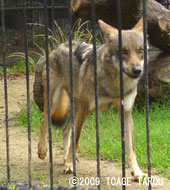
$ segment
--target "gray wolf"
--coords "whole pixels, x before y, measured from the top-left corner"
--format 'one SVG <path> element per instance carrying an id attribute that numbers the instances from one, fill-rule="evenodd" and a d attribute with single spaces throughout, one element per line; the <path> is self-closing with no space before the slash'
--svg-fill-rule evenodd
<path id="1" fill-rule="evenodd" d="M 137 95 L 137 85 L 143 72 L 143 22 L 141 18 L 138 23 L 131 30 L 122 30 L 122 46 L 123 68 L 124 96 L 124 109 L 125 131 L 125 139 L 127 155 L 127 162 L 135 179 L 144 175 L 138 165 L 133 145 L 133 129 L 132 110 L 136 95 Z M 118 30 L 102 21 L 100 19 L 98 23 L 105 36 L 105 43 L 97 47 L 97 62 L 98 84 L 98 95 L 99 111 L 104 111 L 113 107 L 117 108 L 120 118 L 120 82 L 119 61 Z M 73 41 L 72 45 L 73 57 L 74 88 L 75 114 L 75 128 L 76 150 L 76 156 L 79 148 L 79 141 L 83 125 L 88 115 L 95 110 L 94 85 L 94 75 L 93 52 L 93 45 L 78 41 Z M 67 43 L 60 44 L 49 56 L 50 87 L 51 105 L 51 116 L 53 120 L 61 122 L 65 117 L 66 113 L 70 111 L 70 90 L 69 57 L 69 44 Z M 46 156 L 47 150 L 47 141 L 46 136 L 48 120 L 47 111 L 47 97 L 46 93 L 47 89 L 46 82 L 46 66 L 44 65 L 42 76 L 44 95 L 44 109 L 40 129 L 40 136 L 38 144 L 38 157 L 43 160 Z M 70 118 L 63 131 L 64 164 L 64 171 L 67 173 L 73 170 L 72 161 L 72 146 L 70 146 L 70 138 L 72 126 Z"/>

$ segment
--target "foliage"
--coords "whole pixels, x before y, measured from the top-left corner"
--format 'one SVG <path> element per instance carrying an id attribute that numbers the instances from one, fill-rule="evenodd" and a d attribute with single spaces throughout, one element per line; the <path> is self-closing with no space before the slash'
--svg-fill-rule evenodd
<path id="1" fill-rule="evenodd" d="M 79 18 L 74 24 L 72 29 L 73 31 L 73 40 L 81 40 L 87 43 L 92 43 L 93 37 L 92 32 L 89 26 L 89 22 L 82 22 L 81 18 L 80 20 Z M 64 42 L 68 40 L 69 36 L 68 38 L 69 34 L 68 31 L 66 31 L 62 30 L 60 26 L 58 25 L 56 21 L 54 21 L 55 29 L 55 31 L 52 31 L 49 27 L 48 30 L 48 48 L 49 52 L 56 48 L 57 45 Z M 36 46 L 39 51 L 37 52 L 31 52 L 36 54 L 39 56 L 45 55 L 46 50 L 42 44 L 45 44 L 45 34 L 41 33 L 42 34 L 36 34 L 36 32 L 33 32 L 33 45 Z M 101 43 L 102 39 L 102 35 L 100 31 L 98 31 L 96 35 L 99 38 L 96 38 L 96 41 L 97 45 Z M 40 31 L 43 31 L 45 26 L 41 24 L 33 23 L 29 23 L 29 25 L 34 26 L 38 26 L 40 29 Z M 41 45 L 40 43 L 41 41 Z"/>
<path id="2" fill-rule="evenodd" d="M 8 184 L 8 189 L 11 190 L 19 190 L 19 188 L 16 188 L 15 185 L 11 184 Z"/>
<path id="3" fill-rule="evenodd" d="M 31 126 L 33 126 L 32 130 L 38 133 L 37 129 L 39 129 L 41 118 L 41 113 L 39 109 L 36 104 L 35 104 L 33 100 L 30 101 L 31 113 Z M 26 110 L 25 105 L 23 105 L 19 104 L 21 110 L 18 114 L 14 115 L 15 120 L 16 118 L 17 124 L 18 124 L 22 126 L 26 126 L 27 124 L 27 108 Z"/>
<path id="4" fill-rule="evenodd" d="M 32 34 L 33 36 L 33 40 L 32 40 L 34 48 L 34 51 L 32 50 L 29 51 L 28 61 L 30 69 L 30 71 L 34 71 L 37 59 L 42 56 L 46 55 L 46 48 L 44 47 L 45 41 L 45 34 L 43 33 L 45 26 L 41 24 L 33 23 L 29 23 L 27 24 L 34 27 L 39 27 L 40 34 L 39 32 L 38 34 L 36 30 L 33 30 Z M 76 40 L 81 40 L 88 43 L 92 43 L 93 37 L 91 30 L 89 26 L 89 22 L 84 22 L 83 23 L 81 19 L 78 19 L 73 26 L 73 39 Z M 58 25 L 56 21 L 54 23 L 56 31 L 52 31 L 49 27 L 48 32 L 48 49 L 49 53 L 54 49 L 55 49 L 57 45 L 64 42 L 68 40 L 68 31 L 66 31 L 62 30 L 60 26 Z M 19 58 L 19 60 L 15 65 L 14 63 L 14 67 L 7 67 L 7 72 L 10 74 L 25 72 L 25 53 L 21 52 L 15 52 L 9 55 L 8 58 Z M 96 35 L 97 36 L 96 41 L 97 45 L 99 45 L 103 40 L 101 32 L 98 31 Z M 3 69 L 4 68 L 0 67 L 0 74 L 3 74 Z"/>
<path id="5" fill-rule="evenodd" d="M 25 73 L 26 71 L 25 67 L 26 63 L 25 58 L 25 54 L 21 52 L 17 52 L 12 54 L 8 57 L 18 57 L 16 58 L 20 57 L 19 58 L 18 62 L 13 64 L 12 66 L 8 66 L 6 70 L 8 72 L 6 73 L 13 74 Z M 32 57 L 28 57 L 29 70 L 30 72 L 34 71 L 35 66 L 36 64 L 36 60 L 31 58 Z M 0 67 L 0 75 L 3 75 L 4 71 L 4 68 L 2 67 Z"/>

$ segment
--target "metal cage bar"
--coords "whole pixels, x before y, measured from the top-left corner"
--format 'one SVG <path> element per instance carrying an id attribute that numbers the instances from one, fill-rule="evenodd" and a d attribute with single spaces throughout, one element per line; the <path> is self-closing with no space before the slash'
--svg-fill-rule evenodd
<path id="1" fill-rule="evenodd" d="M 49 154 L 50 170 L 50 189 L 53 190 L 53 160 L 52 143 L 52 129 L 51 112 L 51 105 L 50 88 L 50 81 L 49 64 L 49 58 L 48 41 L 48 17 L 47 4 L 47 0 L 44 0 L 44 12 L 45 28 L 45 42 L 46 56 L 45 54 L 46 60 L 46 68 L 47 86 L 47 100 L 48 116 L 48 127 L 49 143 Z"/>
<path id="2" fill-rule="evenodd" d="M 145 78 L 145 98 L 146 104 L 145 108 L 146 112 L 146 132 L 147 146 L 147 150 L 148 172 L 148 177 L 151 177 L 151 169 L 150 152 L 150 138 L 149 121 L 149 88 L 148 71 L 147 60 L 148 56 L 147 51 L 147 23 L 146 14 L 147 16 L 146 7 L 146 0 L 142 0 L 143 8 L 143 26 L 144 44 L 144 62 Z M 148 188 L 150 190 L 152 189 L 151 184 L 150 182 Z"/>
<path id="3" fill-rule="evenodd" d="M 30 7 L 26 7 L 26 10 L 42 10 L 45 8 L 42 6 L 34 6 Z M 50 9 L 67 9 L 67 7 L 65 6 L 55 6 L 51 5 L 53 6 L 47 6 L 48 11 Z M 4 7 L 4 10 L 21 10 L 24 8 L 22 7 Z"/>
<path id="4" fill-rule="evenodd" d="M 73 71 L 73 67 L 72 52 L 73 54 L 72 49 L 72 21 L 71 8 L 71 4 L 70 0 L 66 1 L 68 2 L 68 14 L 69 30 L 69 61 L 70 77 L 70 85 L 71 101 L 71 115 L 72 131 L 72 147 L 73 153 L 72 151 L 73 161 L 73 177 L 75 177 L 77 176 L 76 171 L 76 153 L 75 149 L 76 147 L 75 130 L 75 113 L 74 96 L 74 86 L 73 75 L 74 75 Z M 75 183 L 74 185 L 76 185 Z"/>
<path id="5" fill-rule="evenodd" d="M 123 80 L 123 68 L 122 51 L 122 30 L 121 13 L 121 0 L 117 0 L 117 8 L 118 24 L 118 32 L 119 42 L 118 40 L 119 46 L 119 57 L 120 79 L 120 114 L 121 118 L 120 122 L 121 126 L 121 137 L 122 153 L 122 179 L 125 179 L 126 175 L 125 170 L 125 137 L 124 132 L 125 134 L 124 123 L 124 97 Z M 125 190 L 126 188 L 126 184 L 125 186 L 123 182 L 122 189 Z"/>
<path id="6" fill-rule="evenodd" d="M 9 147 L 9 131 L 8 118 L 9 120 L 8 113 L 8 93 L 7 84 L 8 86 L 7 81 L 7 76 L 6 59 L 6 38 L 5 21 L 5 17 L 4 4 L 4 0 L 1 0 L 0 2 L 1 18 L 2 34 L 2 47 L 3 45 L 2 50 L 3 58 L 4 74 L 4 85 L 5 101 L 5 118 L 6 134 L 6 150 L 7 166 L 7 177 L 9 184 L 11 180 L 10 177 L 10 164 Z"/>
<path id="7" fill-rule="evenodd" d="M 23 19 L 24 33 L 24 37 L 25 53 L 25 57 L 26 73 L 26 80 L 27 96 L 27 117 L 28 133 L 28 174 L 29 188 L 31 188 L 31 128 L 30 111 L 30 90 L 29 86 L 30 82 L 29 75 L 29 68 L 28 53 L 28 49 L 27 32 L 27 20 L 26 15 L 25 0 L 23 2 Z"/>
<path id="8" fill-rule="evenodd" d="M 53 0 L 51 0 L 51 7 L 52 5 L 51 14 L 51 20 L 50 18 L 51 22 L 52 23 L 50 23 L 52 31 L 54 32 L 54 26 L 55 12 L 54 14 L 55 8 L 54 9 L 55 5 L 55 1 Z"/>
<path id="9" fill-rule="evenodd" d="M 98 85 L 97 64 L 97 59 L 96 42 L 96 25 L 95 20 L 96 22 L 96 16 L 95 14 L 96 10 L 95 5 L 95 1 L 93 0 L 91 2 L 91 16 L 92 26 L 93 44 L 93 55 L 94 73 L 94 83 L 95 101 L 95 113 L 96 131 L 96 151 L 97 169 L 97 176 L 101 182 L 100 165 L 100 144 L 99 127 L 99 116 L 98 99 Z M 98 190 L 102 189 L 101 188 L 101 184 L 100 182 L 97 188 L 98 188 Z"/>

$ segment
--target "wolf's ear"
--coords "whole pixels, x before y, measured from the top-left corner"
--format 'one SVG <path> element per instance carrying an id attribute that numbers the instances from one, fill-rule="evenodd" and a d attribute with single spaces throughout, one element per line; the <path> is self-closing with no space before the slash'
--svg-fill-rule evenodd
<path id="1" fill-rule="evenodd" d="M 98 23 L 100 27 L 106 36 L 107 37 L 109 35 L 118 33 L 118 30 L 117 29 L 113 27 L 108 24 L 107 24 L 103 21 L 102 20 L 98 20 Z"/>
<path id="2" fill-rule="evenodd" d="M 136 30 L 140 32 L 143 32 L 143 17 L 141 17 L 141 18 L 135 26 L 134 28 L 133 26 L 133 30 Z"/>

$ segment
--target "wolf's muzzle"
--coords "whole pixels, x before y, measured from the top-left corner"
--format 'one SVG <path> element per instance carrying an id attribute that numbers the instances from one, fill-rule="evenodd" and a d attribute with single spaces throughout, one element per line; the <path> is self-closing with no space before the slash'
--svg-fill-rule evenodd
<path id="1" fill-rule="evenodd" d="M 142 71 L 141 67 L 137 66 L 136 66 L 132 68 L 132 71 L 133 75 L 138 76 L 140 75 Z"/>
<path id="2" fill-rule="evenodd" d="M 135 79 L 139 77 L 141 76 L 139 75 L 143 72 L 142 71 L 141 67 L 137 66 L 134 66 L 134 68 L 133 66 L 129 72 L 124 69 L 123 68 L 123 72 L 131 78 Z"/>

